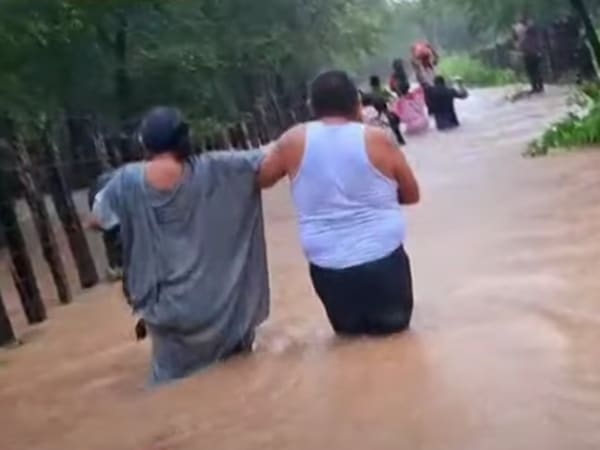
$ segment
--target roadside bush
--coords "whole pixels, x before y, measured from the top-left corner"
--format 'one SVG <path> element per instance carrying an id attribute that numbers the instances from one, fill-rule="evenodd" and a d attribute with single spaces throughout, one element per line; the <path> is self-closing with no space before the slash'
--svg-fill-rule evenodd
<path id="1" fill-rule="evenodd" d="M 489 67 L 479 60 L 466 55 L 452 55 L 441 58 L 438 70 L 439 73 L 450 79 L 458 77 L 462 78 L 465 83 L 470 86 L 484 87 L 491 86 L 498 86 L 510 84 L 517 82 L 517 77 L 515 72 L 509 69 L 497 69 Z"/>
<path id="2" fill-rule="evenodd" d="M 600 84 L 592 83 L 579 87 L 575 100 L 582 110 L 581 114 L 571 113 L 562 120 L 554 124 L 543 134 L 541 138 L 531 143 L 526 153 L 529 156 L 541 156 L 556 151 L 562 152 L 574 150 L 581 147 L 600 144 Z"/>

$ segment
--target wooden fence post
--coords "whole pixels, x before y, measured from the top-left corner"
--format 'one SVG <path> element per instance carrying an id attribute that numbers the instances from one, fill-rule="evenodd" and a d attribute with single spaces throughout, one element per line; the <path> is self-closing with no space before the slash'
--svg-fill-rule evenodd
<path id="1" fill-rule="evenodd" d="M 91 131 L 90 135 L 92 136 L 94 150 L 99 167 L 101 172 L 107 171 L 112 168 L 110 161 L 110 156 L 109 152 L 104 135 L 98 124 L 96 123 L 95 119 L 91 119 L 90 127 Z"/>
<path id="2" fill-rule="evenodd" d="M 232 142 L 228 131 L 226 128 L 222 128 L 220 132 L 220 134 L 224 146 L 223 146 L 222 150 L 229 150 L 233 148 Z"/>
<path id="3" fill-rule="evenodd" d="M 18 130 L 14 130 L 13 148 L 18 176 L 27 203 L 31 212 L 33 221 L 39 237 L 44 257 L 50 269 L 55 285 L 59 300 L 63 305 L 72 302 L 72 296 L 68 281 L 64 264 L 52 225 L 43 194 L 39 188 L 33 170 L 30 156 L 25 143 Z"/>
<path id="4" fill-rule="evenodd" d="M 8 345 L 14 343 L 16 340 L 14 332 L 5 306 L 3 300 L 1 293 L 0 294 L 0 346 Z"/>
<path id="5" fill-rule="evenodd" d="M 30 324 L 39 323 L 46 319 L 46 312 L 36 280 L 32 265 L 27 250 L 24 238 L 20 229 L 16 212 L 14 208 L 14 204 L 7 186 L 6 180 L 9 176 L 6 170 L 0 176 L 0 224 L 3 229 L 3 233 L 11 258 L 11 273 L 21 301 L 27 319 Z"/>
<path id="6" fill-rule="evenodd" d="M 217 132 L 213 135 L 212 139 L 214 150 L 223 150 L 226 148 L 226 144 L 224 140 L 223 135 L 221 132 Z"/>
<path id="7" fill-rule="evenodd" d="M 237 129 L 235 125 L 225 127 L 224 131 L 229 138 L 232 150 L 233 149 L 240 149 L 241 147 L 240 137 Z"/>
<path id="8" fill-rule="evenodd" d="M 56 211 L 66 236 L 77 270 L 81 286 L 86 289 L 98 284 L 99 279 L 89 245 L 68 185 L 64 174 L 59 151 L 54 142 L 47 127 L 42 132 L 42 147 L 48 167 L 47 181 L 50 194 Z"/>
<path id="9" fill-rule="evenodd" d="M 204 149 L 205 147 L 206 151 L 210 151 L 215 150 L 214 138 L 212 136 L 208 135 L 206 136 L 205 136 L 203 140 L 204 144 Z"/>
<path id="10" fill-rule="evenodd" d="M 291 107 L 288 111 L 290 122 L 291 125 L 294 125 L 298 123 L 298 120 L 295 111 Z"/>
<path id="11" fill-rule="evenodd" d="M 257 107 L 257 116 L 258 120 L 257 122 L 259 125 L 263 135 L 263 143 L 267 144 L 272 141 L 275 137 L 276 133 L 272 128 L 267 118 L 267 114 L 263 107 Z"/>
<path id="12" fill-rule="evenodd" d="M 123 156 L 121 150 L 122 146 L 126 145 L 127 139 L 122 136 L 122 133 L 118 133 L 116 137 L 110 140 L 107 148 L 109 153 L 110 161 L 112 167 L 120 167 L 123 163 Z"/>
<path id="13" fill-rule="evenodd" d="M 194 148 L 194 153 L 199 154 L 203 154 L 206 150 L 206 140 L 204 136 L 200 137 L 196 141 Z"/>
<path id="14" fill-rule="evenodd" d="M 236 124 L 235 129 L 237 137 L 239 147 L 244 150 L 247 150 L 252 147 L 249 143 L 248 131 L 244 121 L 241 121 Z"/>
<path id="15" fill-rule="evenodd" d="M 251 118 L 246 121 L 246 125 L 248 137 L 250 143 L 253 148 L 259 148 L 261 145 L 260 137 L 258 131 L 255 121 Z"/>
<path id="16" fill-rule="evenodd" d="M 270 136 L 273 139 L 277 138 L 279 134 L 283 132 L 285 128 L 285 122 L 282 110 L 278 101 L 277 97 L 273 91 L 269 88 L 269 98 L 274 112 L 275 118 L 275 123 L 277 128 L 274 136 Z"/>
<path id="17" fill-rule="evenodd" d="M 246 121 L 242 121 L 241 123 L 240 121 L 240 126 L 243 139 L 244 147 L 246 149 L 250 149 L 254 147 L 254 146 L 251 140 L 250 135 Z"/>

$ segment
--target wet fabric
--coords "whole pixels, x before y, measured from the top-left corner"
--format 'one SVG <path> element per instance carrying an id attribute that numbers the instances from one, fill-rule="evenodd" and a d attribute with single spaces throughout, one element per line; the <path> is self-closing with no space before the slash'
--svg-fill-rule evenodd
<path id="1" fill-rule="evenodd" d="M 521 39 L 519 47 L 523 54 L 528 55 L 541 55 L 542 49 L 540 34 L 537 27 L 533 24 L 527 24 L 525 30 L 524 34 Z"/>
<path id="2" fill-rule="evenodd" d="M 466 98 L 468 94 L 464 91 L 459 90 L 445 86 L 435 86 L 426 89 L 427 101 L 430 114 L 434 116 L 438 130 L 446 130 L 458 127 L 460 123 L 457 116 L 454 103 L 455 99 L 462 99 Z"/>
<path id="3" fill-rule="evenodd" d="M 310 266 L 311 277 L 315 290 L 322 301 L 335 332 L 341 335 L 384 335 L 404 331 L 409 327 L 413 309 L 413 299 L 412 278 L 409 257 L 401 246 L 390 255 L 379 260 L 341 270 L 321 268 L 315 265 Z"/>
<path id="4" fill-rule="evenodd" d="M 118 172 L 102 193 L 94 208 L 96 215 L 101 221 L 110 220 L 112 212 L 118 216 L 121 228 L 126 285 L 131 306 L 145 321 L 153 341 L 152 380 L 159 383 L 186 376 L 240 351 L 251 349 L 255 328 L 265 320 L 269 313 L 269 291 L 261 197 L 256 181 L 256 173 L 263 155 L 260 151 L 244 152 L 217 152 L 195 157 L 186 165 L 183 181 L 171 192 L 156 191 L 144 181 L 144 163 L 130 164 Z"/>
<path id="5" fill-rule="evenodd" d="M 420 87 L 399 98 L 394 104 L 394 111 L 396 114 L 405 125 L 407 134 L 415 134 L 420 133 L 428 129 L 429 125 L 429 119 L 427 115 L 424 89 Z"/>
<path id="6" fill-rule="evenodd" d="M 535 54 L 524 54 L 524 64 L 527 75 L 531 85 L 532 91 L 538 93 L 544 91 L 544 81 L 543 77 L 542 68 L 543 62 L 541 57 Z"/>

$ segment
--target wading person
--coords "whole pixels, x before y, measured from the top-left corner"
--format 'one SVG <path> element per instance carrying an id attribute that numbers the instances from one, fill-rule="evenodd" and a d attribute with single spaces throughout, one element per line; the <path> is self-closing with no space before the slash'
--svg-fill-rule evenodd
<path id="1" fill-rule="evenodd" d="M 420 86 L 411 91 L 408 91 L 394 102 L 393 110 L 400 120 L 405 126 L 405 133 L 408 135 L 413 135 L 425 132 L 429 127 L 429 120 L 425 98 L 425 92 L 424 87 Z"/>
<path id="2" fill-rule="evenodd" d="M 406 95 L 410 89 L 410 85 L 407 74 L 405 68 L 403 59 L 397 58 L 399 59 L 394 60 L 392 66 L 392 74 L 390 78 L 390 86 L 392 90 L 398 97 Z"/>
<path id="3" fill-rule="evenodd" d="M 427 42 L 416 42 L 411 48 L 411 61 L 416 78 L 424 91 L 425 95 L 425 102 L 430 115 L 432 115 L 429 94 L 430 88 L 434 86 L 436 74 L 436 67 L 439 61 L 439 56 L 433 47 Z"/>
<path id="4" fill-rule="evenodd" d="M 318 76 L 311 85 L 311 101 L 316 121 L 296 126 L 283 135 L 262 165 L 260 179 L 264 187 L 270 186 L 287 175 L 291 181 L 293 202 L 297 211 L 302 246 L 309 263 L 312 282 L 334 329 L 339 335 L 384 335 L 405 330 L 410 324 L 413 307 L 412 279 L 409 258 L 404 248 L 406 225 L 402 204 L 413 204 L 419 202 L 419 187 L 403 153 L 385 130 L 360 123 L 361 107 L 357 88 L 345 72 L 329 71 Z"/>
<path id="5" fill-rule="evenodd" d="M 429 113 L 434 116 L 438 130 L 448 130 L 456 128 L 460 126 L 455 107 L 455 99 L 467 99 L 468 93 L 461 81 L 459 80 L 456 88 L 447 85 L 445 78 L 442 76 L 437 76 L 434 81 L 434 86 L 426 89 L 427 96 L 429 104 Z"/>
<path id="6" fill-rule="evenodd" d="M 513 28 L 513 32 L 514 38 L 517 48 L 521 53 L 523 60 L 524 67 L 531 85 L 531 93 L 541 93 L 544 91 L 542 47 L 540 34 L 537 27 L 533 21 L 524 16 Z"/>
<path id="7" fill-rule="evenodd" d="M 260 194 L 257 183 L 257 175 L 263 155 L 261 151 L 239 152 L 218 152 L 197 156 L 192 156 L 188 124 L 177 109 L 162 107 L 151 110 L 141 125 L 140 138 L 147 155 L 146 162 L 129 164 L 116 172 L 112 179 L 95 199 L 92 221 L 102 229 L 115 226 L 115 216 L 121 229 L 125 282 L 127 297 L 135 313 L 141 317 L 152 341 L 152 381 L 159 383 L 187 376 L 220 360 L 251 350 L 256 327 L 268 316 L 269 294 Z"/>
<path id="8" fill-rule="evenodd" d="M 366 124 L 382 128 L 387 130 L 392 131 L 389 122 L 387 105 L 382 98 L 368 94 L 361 94 L 362 114 L 362 121 Z"/>
<path id="9" fill-rule="evenodd" d="M 395 97 L 394 93 L 383 86 L 379 77 L 375 75 L 370 77 L 370 88 L 371 86 L 370 96 L 373 103 L 377 105 L 381 105 L 385 106 L 385 113 L 389 126 L 393 133 L 399 145 L 404 145 L 405 141 L 400 128 L 400 119 L 394 112 L 390 110 L 389 106 L 394 101 Z"/>
<path id="10" fill-rule="evenodd" d="M 411 59 L 414 72 L 419 83 L 424 87 L 429 87 L 433 86 L 436 75 L 436 67 L 439 61 L 439 57 L 432 45 L 427 42 L 416 42 L 411 49 Z"/>

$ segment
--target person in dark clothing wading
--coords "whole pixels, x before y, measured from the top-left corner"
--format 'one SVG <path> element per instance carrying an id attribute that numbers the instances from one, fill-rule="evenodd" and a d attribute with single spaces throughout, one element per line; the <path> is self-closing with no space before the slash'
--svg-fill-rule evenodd
<path id="1" fill-rule="evenodd" d="M 455 99 L 467 99 L 468 93 L 461 81 L 457 79 L 457 88 L 448 86 L 443 76 L 437 76 L 434 81 L 434 86 L 426 88 L 429 101 L 429 106 L 430 114 L 434 116 L 438 130 L 447 130 L 455 128 L 460 125 L 456 112 L 454 103 Z"/>
<path id="2" fill-rule="evenodd" d="M 522 53 L 524 67 L 531 85 L 531 93 L 542 93 L 544 90 L 543 67 L 543 61 L 541 39 L 539 31 L 534 22 L 524 16 L 514 27 L 513 33 L 517 48 Z"/>

